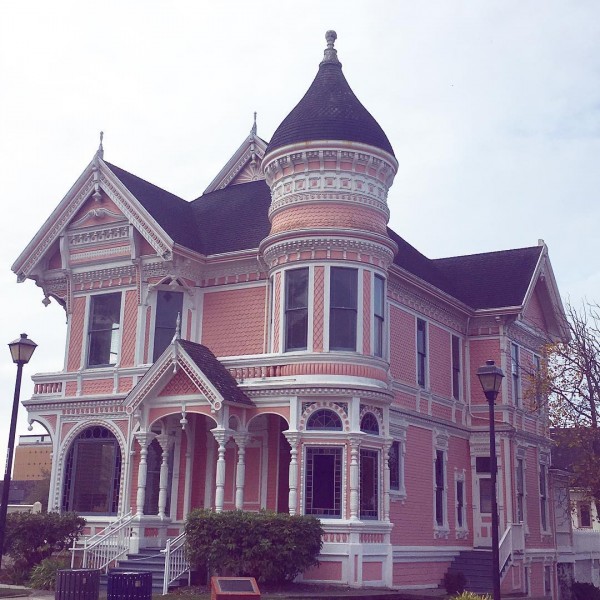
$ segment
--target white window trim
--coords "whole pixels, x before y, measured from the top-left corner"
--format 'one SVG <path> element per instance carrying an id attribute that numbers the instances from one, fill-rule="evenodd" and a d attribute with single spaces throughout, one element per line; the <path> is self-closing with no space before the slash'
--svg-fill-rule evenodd
<path id="1" fill-rule="evenodd" d="M 468 537 L 469 533 L 467 518 L 467 506 L 466 483 L 466 469 L 460 469 L 454 468 L 454 481 L 455 503 L 456 533 L 456 539 L 465 539 Z M 459 504 L 457 494 L 457 482 L 462 482 L 463 501 L 462 504 L 462 515 L 463 526 L 458 525 Z"/>
<path id="2" fill-rule="evenodd" d="M 371 278 L 371 320 L 371 338 L 370 342 L 371 346 L 371 353 L 374 357 L 388 360 L 389 354 L 389 350 L 388 341 L 389 337 L 387 333 L 388 327 L 388 313 L 387 290 L 387 279 L 383 274 L 373 271 Z M 381 279 L 383 283 L 383 305 L 382 348 L 382 355 L 378 357 L 375 353 L 375 329 L 377 321 L 375 314 L 375 282 L 377 278 Z"/>
<path id="3" fill-rule="evenodd" d="M 454 333 L 451 333 L 450 343 L 451 347 L 451 371 L 450 375 L 451 379 L 450 383 L 451 393 L 451 398 L 458 402 L 464 401 L 463 382 L 463 370 L 464 366 L 463 347 L 463 338 Z M 454 365 L 452 345 L 453 343 L 453 338 L 457 338 L 458 342 L 459 375 L 458 380 L 458 398 L 454 398 L 454 387 L 453 383 L 454 373 Z"/>
<path id="4" fill-rule="evenodd" d="M 119 367 L 122 356 L 122 344 L 124 323 L 125 299 L 125 292 L 128 290 L 107 288 L 94 293 L 86 294 L 86 304 L 85 311 L 84 328 L 83 332 L 84 338 L 82 345 L 83 349 L 81 357 L 81 368 L 87 370 L 96 370 L 115 369 Z M 120 306 L 119 328 L 117 357 L 115 363 L 110 365 L 95 366 L 88 366 L 88 358 L 90 333 L 89 329 L 90 321 L 92 297 L 111 294 L 118 293 L 121 295 Z"/>
<path id="5" fill-rule="evenodd" d="M 390 497 L 391 501 L 404 501 L 407 496 L 405 481 L 405 474 L 406 442 L 408 426 L 408 422 L 404 420 L 396 421 L 390 421 L 390 433 L 393 442 L 399 442 L 399 489 L 395 490 L 389 489 Z"/>
<path id="6" fill-rule="evenodd" d="M 448 517 L 448 461 L 449 439 L 448 433 L 434 429 L 434 441 L 432 466 L 433 472 L 433 517 L 434 539 L 448 539 L 450 531 Z M 442 525 L 438 525 L 435 512 L 436 502 L 436 466 L 437 452 L 441 452 L 443 456 L 443 484 L 444 486 L 442 498 Z"/>
<path id="7" fill-rule="evenodd" d="M 518 464 L 516 461 L 518 459 L 522 460 L 523 468 L 523 519 L 522 523 L 524 528 L 524 533 L 529 535 L 528 514 L 527 506 L 528 504 L 527 475 L 527 471 L 526 448 L 522 446 L 516 448 L 515 466 L 515 499 L 516 501 L 517 483 L 517 470 Z"/>
<path id="8" fill-rule="evenodd" d="M 148 358 L 149 364 L 153 364 L 155 333 L 158 304 L 158 291 L 168 291 L 176 293 L 183 293 L 183 297 L 181 313 L 181 328 L 182 336 L 185 340 L 185 335 L 187 324 L 187 315 L 186 288 L 179 286 L 175 287 L 168 285 L 159 284 L 154 286 L 150 292 L 150 300 L 149 304 L 151 308 L 151 312 L 148 349 Z"/>
<path id="9" fill-rule="evenodd" d="M 430 390 L 429 361 L 429 322 L 425 319 L 418 315 L 417 314 L 415 322 L 415 328 L 414 332 L 415 338 L 415 357 L 416 361 L 415 370 L 415 375 L 417 388 L 423 390 L 428 391 Z M 424 378 L 423 386 L 419 383 L 419 361 L 418 338 L 418 322 L 421 321 L 425 324 L 424 336 L 425 342 Z"/>
<path id="10" fill-rule="evenodd" d="M 538 470 L 538 494 L 540 499 L 539 508 L 540 531 L 542 535 L 547 535 L 551 534 L 550 518 L 549 485 L 549 470 L 548 466 L 549 462 L 546 456 L 541 456 L 539 461 Z M 544 471 L 545 483 L 545 504 L 546 526 L 543 528 L 542 520 L 541 499 L 542 499 L 540 482 L 542 470 Z"/>
<path id="11" fill-rule="evenodd" d="M 285 355 L 301 354 L 313 351 L 313 335 L 314 313 L 314 265 L 298 264 L 292 264 L 288 267 L 280 271 L 280 295 L 278 308 L 280 317 L 279 338 L 279 353 Z M 285 308 L 286 304 L 286 289 L 287 271 L 296 270 L 303 268 L 308 268 L 307 311 L 307 348 L 304 350 L 286 350 L 286 312 Z M 327 277 L 326 279 L 324 288 L 327 288 Z M 275 295 L 274 286 L 272 295 Z M 325 342 L 325 330 L 324 332 L 324 344 Z"/>
<path id="12" fill-rule="evenodd" d="M 515 342 L 510 341 L 510 354 L 511 384 L 513 405 L 517 408 L 523 408 L 522 395 L 522 379 L 520 369 L 521 371 L 521 347 Z M 513 349 L 516 349 L 516 369 L 515 368 L 515 362 L 513 358 Z M 517 385 L 515 390 L 515 372 L 516 371 Z"/>

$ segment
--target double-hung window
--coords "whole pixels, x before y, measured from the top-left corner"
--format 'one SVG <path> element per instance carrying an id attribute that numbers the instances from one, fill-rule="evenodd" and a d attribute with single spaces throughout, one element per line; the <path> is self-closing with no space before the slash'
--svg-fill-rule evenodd
<path id="1" fill-rule="evenodd" d="M 426 322 L 421 319 L 417 319 L 416 326 L 417 340 L 417 382 L 419 386 L 424 388 L 426 385 L 426 373 L 427 351 L 427 329 Z"/>
<path id="2" fill-rule="evenodd" d="M 446 502 L 445 475 L 445 453 L 441 450 L 436 450 L 435 461 L 435 522 L 438 527 L 444 527 L 445 523 L 445 506 Z"/>
<path id="3" fill-rule="evenodd" d="M 374 355 L 378 357 L 383 357 L 384 353 L 384 315 L 385 307 L 384 284 L 384 278 L 378 275 L 375 275 L 374 282 Z"/>
<path id="4" fill-rule="evenodd" d="M 456 336 L 453 335 L 451 343 L 452 345 L 452 391 L 454 399 L 459 400 L 460 398 L 460 378 L 461 372 L 460 349 L 460 339 Z"/>
<path id="5" fill-rule="evenodd" d="M 183 292 L 176 292 L 169 290 L 158 290 L 157 294 L 154 336 L 153 361 L 156 361 L 171 342 L 176 332 L 177 316 L 182 314 L 183 302 Z"/>
<path id="6" fill-rule="evenodd" d="M 456 479 L 456 529 L 465 529 L 466 527 L 465 495 L 465 483 L 464 478 Z"/>
<path id="7" fill-rule="evenodd" d="M 516 480 L 517 519 L 517 523 L 523 523 L 525 520 L 525 484 L 524 463 L 524 459 L 519 458 L 517 459 Z"/>
<path id="8" fill-rule="evenodd" d="M 540 522 L 542 531 L 547 531 L 548 527 L 548 491 L 547 486 L 548 472 L 546 464 L 540 464 L 539 481 L 540 503 Z"/>
<path id="9" fill-rule="evenodd" d="M 285 351 L 303 350 L 307 350 L 308 318 L 308 294 L 309 272 L 309 268 L 301 268 L 288 270 L 285 275 Z"/>
<path id="10" fill-rule="evenodd" d="M 305 514 L 324 518 L 341 518 L 342 494 L 342 447 L 326 447 L 306 446 L 306 465 L 305 495 L 306 501 Z"/>
<path id="11" fill-rule="evenodd" d="M 332 267 L 330 273 L 330 312 L 329 335 L 329 346 L 330 350 L 356 351 L 357 327 L 357 303 L 358 297 L 357 290 L 358 274 L 357 269 L 337 267 Z"/>
<path id="12" fill-rule="evenodd" d="M 91 296 L 88 331 L 88 346 L 87 367 L 108 366 L 116 364 L 118 355 L 120 334 L 121 300 L 121 292 Z"/>
<path id="13" fill-rule="evenodd" d="M 360 519 L 378 519 L 379 480 L 378 475 L 378 451 L 360 448 Z"/>
<path id="14" fill-rule="evenodd" d="M 511 343 L 511 365 L 512 385 L 513 401 L 516 406 L 520 406 L 520 376 L 519 353 L 519 348 L 517 344 Z"/>

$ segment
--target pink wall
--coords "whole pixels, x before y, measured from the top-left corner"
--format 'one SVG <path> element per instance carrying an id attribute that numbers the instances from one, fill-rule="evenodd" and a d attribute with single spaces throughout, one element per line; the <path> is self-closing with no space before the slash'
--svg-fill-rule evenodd
<path id="1" fill-rule="evenodd" d="M 390 307 L 390 345 L 391 349 L 390 364 L 391 371 L 394 378 L 413 385 L 416 385 L 416 355 L 415 334 L 416 322 L 414 316 L 394 306 Z"/>
<path id="2" fill-rule="evenodd" d="M 136 334 L 138 315 L 138 307 L 137 290 L 127 290 L 124 295 L 125 304 L 124 309 L 122 329 L 122 336 L 120 358 L 120 362 L 121 366 L 126 367 L 134 366 L 135 362 Z"/>
<path id="3" fill-rule="evenodd" d="M 73 299 L 72 308 L 68 346 L 67 371 L 77 371 L 82 363 L 82 356 L 84 328 L 84 323 L 86 307 L 86 297 L 82 296 L 78 296 Z"/>
<path id="4" fill-rule="evenodd" d="M 428 349 L 430 386 L 432 392 L 449 398 L 452 396 L 451 381 L 452 372 L 451 351 L 451 337 L 449 332 L 441 328 L 430 322 L 428 328 L 428 341 L 429 345 Z"/>
<path id="5" fill-rule="evenodd" d="M 265 319 L 265 303 L 266 295 L 264 286 L 206 293 L 204 299 L 202 343 L 210 348 L 215 355 L 222 356 L 257 354 L 263 352 Z"/>

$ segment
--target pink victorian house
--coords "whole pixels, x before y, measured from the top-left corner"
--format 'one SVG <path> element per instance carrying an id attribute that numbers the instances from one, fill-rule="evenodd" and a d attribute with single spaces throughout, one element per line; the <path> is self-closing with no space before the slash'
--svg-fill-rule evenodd
<path id="1" fill-rule="evenodd" d="M 180 533 L 187 514 L 194 508 L 268 510 L 318 516 L 326 530 L 320 567 L 303 574 L 303 579 L 359 586 L 437 587 L 450 567 L 467 571 L 470 557 L 488 557 L 490 544 L 491 501 L 488 408 L 475 372 L 487 359 L 494 359 L 506 374 L 496 408 L 499 507 L 503 591 L 556 595 L 556 562 L 547 414 L 532 408 L 527 393 L 529 377 L 541 369 L 541 346 L 559 335 L 564 317 L 546 245 L 431 261 L 388 227 L 387 194 L 399 166 L 389 139 L 346 82 L 334 45 L 335 33 L 328 31 L 325 55 L 307 92 L 266 143 L 253 130 L 201 196 L 188 202 L 104 160 L 102 147 L 12 267 L 21 282 L 29 278 L 65 310 L 68 321 L 66 360 L 55 372 L 35 375 L 35 394 L 24 403 L 31 419 L 44 425 L 53 439 L 50 508 L 86 515 L 91 535 L 117 519 L 131 523 L 133 547 L 158 547 Z"/>

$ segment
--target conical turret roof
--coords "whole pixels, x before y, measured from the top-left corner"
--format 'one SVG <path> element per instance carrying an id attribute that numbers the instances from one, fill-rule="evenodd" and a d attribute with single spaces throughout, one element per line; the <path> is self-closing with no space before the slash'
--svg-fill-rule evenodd
<path id="1" fill-rule="evenodd" d="M 318 73 L 305 95 L 277 128 L 266 150 L 267 154 L 280 147 L 300 142 L 322 140 L 339 140 L 364 143 L 382 149 L 394 156 L 392 147 L 385 133 L 375 119 L 361 103 L 350 87 L 342 71 L 342 66 L 333 45 L 337 36 L 334 31 L 327 31 L 326 38 L 328 43 L 323 60 L 320 64 Z"/>

